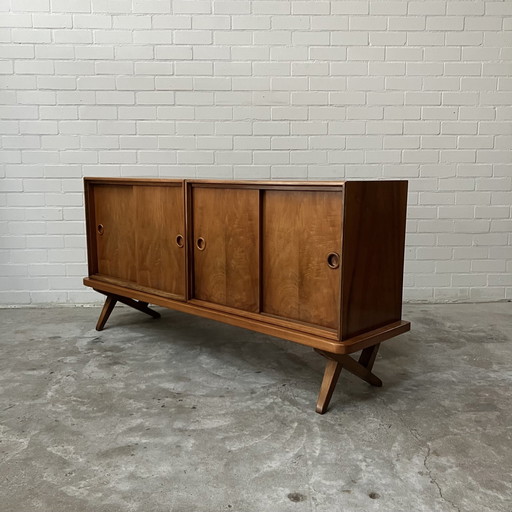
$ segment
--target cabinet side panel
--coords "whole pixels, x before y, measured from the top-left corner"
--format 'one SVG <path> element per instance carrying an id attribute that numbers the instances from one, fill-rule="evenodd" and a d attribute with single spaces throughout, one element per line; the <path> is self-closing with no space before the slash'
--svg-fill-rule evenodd
<path id="1" fill-rule="evenodd" d="M 345 183 L 342 252 L 342 319 L 341 326 L 343 340 L 363 332 L 401 319 L 405 233 L 407 198 L 407 181 L 378 181 L 376 182 L 349 182 Z"/>
<path id="2" fill-rule="evenodd" d="M 97 252 L 96 243 L 96 226 L 94 200 L 94 185 L 85 180 L 84 181 L 84 200 L 85 208 L 86 230 L 87 255 L 88 263 L 88 273 L 90 277 L 98 272 Z"/>
<path id="3" fill-rule="evenodd" d="M 339 267 L 330 268 L 328 262 L 328 254 L 340 254 L 342 199 L 341 192 L 311 191 L 276 191 L 266 190 L 263 195 L 263 225 L 262 232 L 263 246 L 262 269 L 263 280 L 262 311 L 272 315 L 337 330 L 339 323 Z"/>
<path id="4" fill-rule="evenodd" d="M 98 228 L 95 233 L 97 250 L 98 273 L 107 276 L 135 282 L 137 273 L 134 228 L 134 212 L 133 187 L 129 185 L 94 185 L 94 196 L 95 220 Z"/>
<path id="5" fill-rule="evenodd" d="M 136 240 L 137 262 L 137 283 L 142 286 L 170 293 L 182 297 L 185 293 L 185 246 L 183 195 L 182 186 L 134 186 L 136 216 L 134 228 Z M 179 234 L 182 238 L 177 240 Z"/>

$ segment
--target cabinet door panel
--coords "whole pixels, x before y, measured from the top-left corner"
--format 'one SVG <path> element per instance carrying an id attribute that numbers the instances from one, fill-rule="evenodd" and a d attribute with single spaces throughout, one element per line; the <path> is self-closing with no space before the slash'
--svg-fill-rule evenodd
<path id="1" fill-rule="evenodd" d="M 336 253 L 330 262 L 334 266 L 340 262 L 335 260 L 341 253 L 342 192 L 308 191 L 265 191 L 263 198 L 263 261 L 262 265 L 263 275 L 262 312 L 328 328 L 337 330 L 339 326 L 340 304 L 340 269 L 329 267 L 329 254 Z"/>
<path id="2" fill-rule="evenodd" d="M 135 281 L 137 274 L 135 244 L 135 234 L 133 229 L 134 215 L 134 206 L 133 187 L 125 185 L 96 185 L 94 189 L 95 221 L 95 228 L 98 270 L 99 274 L 129 281 Z"/>
<path id="3" fill-rule="evenodd" d="M 134 186 L 135 206 L 136 215 L 133 228 L 136 234 L 137 276 L 137 285 L 159 290 L 183 298 L 185 294 L 185 252 L 184 243 L 185 239 L 184 226 L 183 190 L 181 186 Z M 177 241 L 177 235 L 183 236 L 182 240 Z"/>
<path id="4" fill-rule="evenodd" d="M 194 298 L 247 311 L 259 311 L 259 190 L 210 188 L 193 187 L 192 192 L 194 279 Z M 204 240 L 204 247 L 198 248 L 197 244 L 200 237 Z"/>

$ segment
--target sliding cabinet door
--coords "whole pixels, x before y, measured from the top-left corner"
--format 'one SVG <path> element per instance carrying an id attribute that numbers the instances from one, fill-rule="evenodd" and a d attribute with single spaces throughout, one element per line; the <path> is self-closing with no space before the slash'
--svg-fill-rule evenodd
<path id="1" fill-rule="evenodd" d="M 110 281 L 117 284 L 179 299 L 184 299 L 186 282 L 185 267 L 185 240 L 183 181 L 157 183 L 134 181 L 111 180 L 113 182 L 95 183 L 88 190 L 88 201 L 92 202 L 93 215 L 90 219 L 89 233 L 94 235 L 95 247 L 89 254 L 93 260 L 91 267 L 96 278 Z"/>
<path id="2" fill-rule="evenodd" d="M 135 220 L 133 187 L 125 184 L 94 185 L 94 192 L 95 224 L 94 229 L 96 245 L 97 272 L 102 276 L 133 282 L 137 281 L 137 271 L 134 224 Z"/>
<path id="3" fill-rule="evenodd" d="M 176 298 L 185 298 L 185 238 L 183 194 L 182 182 L 171 185 L 145 186 L 134 186 L 135 218 L 133 228 L 135 234 L 137 269 L 137 284 L 143 287 L 158 290 Z"/>
<path id="4" fill-rule="evenodd" d="M 194 185 L 191 189 L 191 200 L 192 226 L 191 243 L 193 247 L 193 298 L 210 303 L 257 313 L 259 304 L 259 191 L 241 188 L 225 188 Z"/>
<path id="5" fill-rule="evenodd" d="M 262 259 L 263 284 L 262 295 L 262 312 L 267 314 L 337 331 L 340 319 L 340 272 L 342 205 L 342 191 L 292 191 L 266 190 L 263 196 L 262 213 Z"/>

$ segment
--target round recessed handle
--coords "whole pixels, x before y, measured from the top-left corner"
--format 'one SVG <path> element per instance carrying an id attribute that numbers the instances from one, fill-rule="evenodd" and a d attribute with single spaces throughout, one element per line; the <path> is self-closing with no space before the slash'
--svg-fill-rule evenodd
<path id="1" fill-rule="evenodd" d="M 183 235 L 179 234 L 178 234 L 175 239 L 176 243 L 179 248 L 183 248 L 184 246 L 184 239 Z"/>
<path id="2" fill-rule="evenodd" d="M 327 263 L 329 267 L 333 269 L 337 269 L 339 267 L 340 263 L 340 258 L 339 254 L 335 252 L 332 252 L 327 255 Z"/>
<path id="3" fill-rule="evenodd" d="M 103 235 L 104 233 L 104 228 L 103 224 L 98 224 L 97 229 L 97 231 L 99 235 Z"/>
<path id="4" fill-rule="evenodd" d="M 203 237 L 199 237 L 196 241 L 196 246 L 198 250 L 203 251 L 204 251 L 206 244 L 205 240 Z"/>

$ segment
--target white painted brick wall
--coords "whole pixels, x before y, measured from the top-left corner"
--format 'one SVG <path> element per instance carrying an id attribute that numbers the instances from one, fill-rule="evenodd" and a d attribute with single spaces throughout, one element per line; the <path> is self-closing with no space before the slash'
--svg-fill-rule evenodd
<path id="1" fill-rule="evenodd" d="M 280 179 L 359 179 L 402 178 L 410 180 L 405 299 L 411 301 L 478 301 L 512 299 L 512 2 L 478 0 L 396 1 L 374 0 L 0 0 L 0 303 L 9 304 L 52 302 L 85 303 L 99 298 L 81 285 L 81 276 L 86 275 L 82 175 Z"/>

